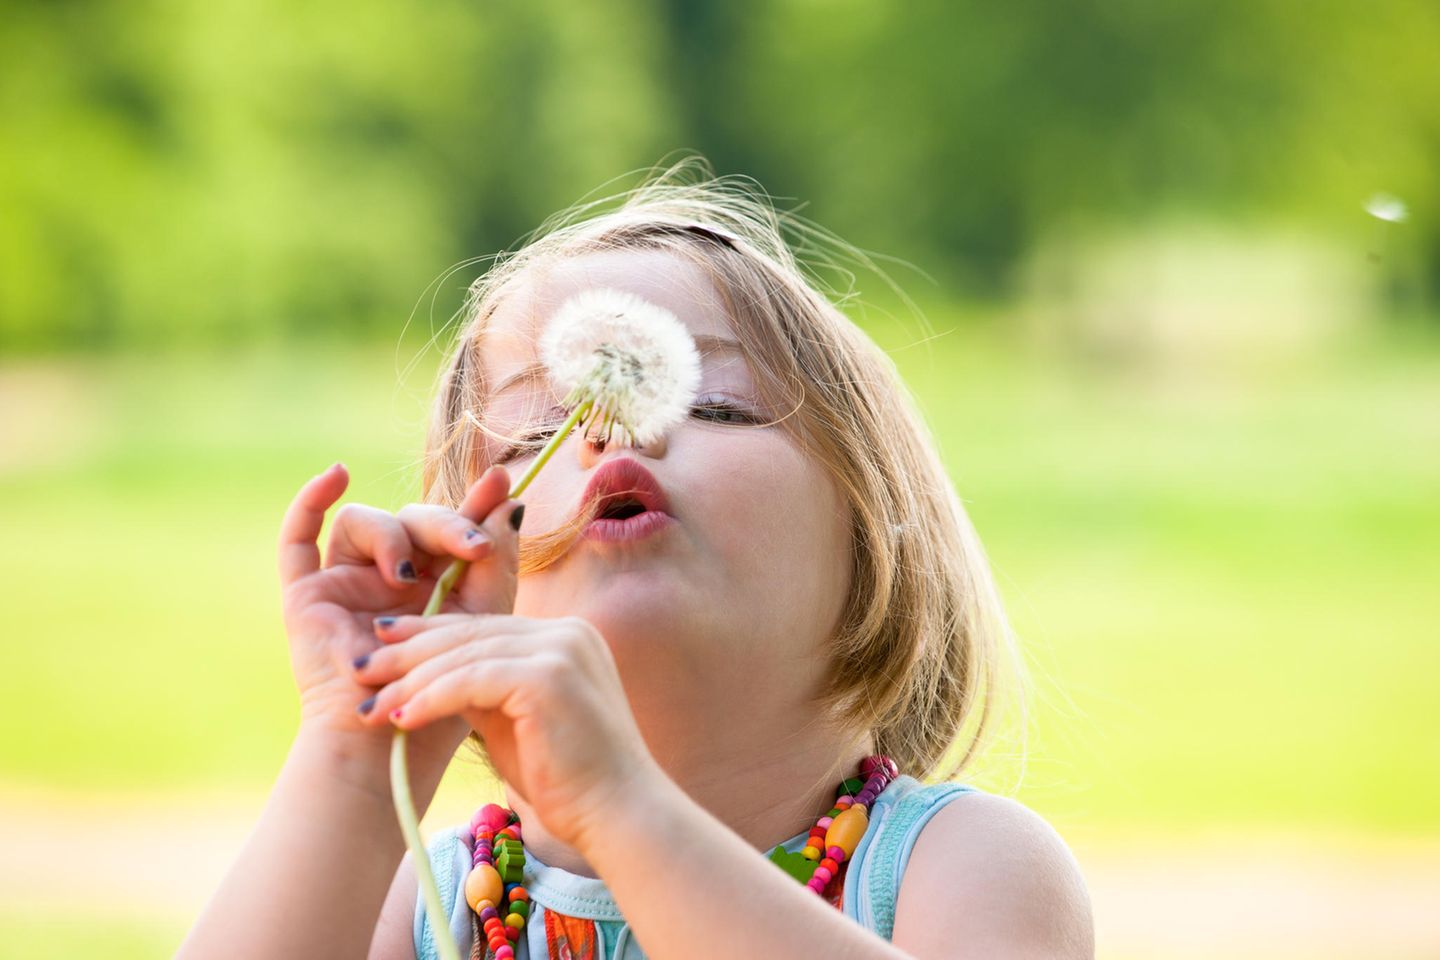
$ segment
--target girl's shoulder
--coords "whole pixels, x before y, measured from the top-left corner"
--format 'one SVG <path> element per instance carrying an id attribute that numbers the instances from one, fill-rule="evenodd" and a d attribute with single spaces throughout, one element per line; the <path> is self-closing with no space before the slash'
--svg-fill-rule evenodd
<path id="1" fill-rule="evenodd" d="M 906 854 L 891 864 L 896 887 L 883 933 L 888 940 L 898 931 L 910 948 L 959 942 L 1012 944 L 1036 955 L 1060 957 L 1093 957 L 1094 937 L 1089 893 L 1077 861 L 1059 834 L 1044 818 L 1016 799 L 971 788 L 967 802 L 957 803 L 911 801 L 921 814 L 907 816 Z M 935 798 L 955 797 L 960 794 L 932 788 Z M 896 805 L 899 813 L 909 796 Z M 897 918 L 896 903 L 904 905 Z"/>

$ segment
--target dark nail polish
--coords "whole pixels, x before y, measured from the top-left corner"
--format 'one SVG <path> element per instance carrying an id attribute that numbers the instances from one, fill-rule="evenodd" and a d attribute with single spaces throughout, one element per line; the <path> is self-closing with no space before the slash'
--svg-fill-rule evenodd
<path id="1" fill-rule="evenodd" d="M 355 658 L 352 662 L 354 669 L 359 670 L 363 669 L 367 665 L 370 660 L 371 655 L 367 653 L 365 655 Z"/>
<path id="2" fill-rule="evenodd" d="M 407 559 L 400 562 L 397 568 L 397 574 L 400 579 L 407 582 L 414 582 L 419 580 L 413 563 Z"/>
<path id="3" fill-rule="evenodd" d="M 373 695 L 358 705 L 357 710 L 362 715 L 368 715 L 374 708 L 378 695 Z"/>
<path id="4" fill-rule="evenodd" d="M 394 616 L 385 616 L 375 619 L 376 628 L 387 629 L 393 626 L 397 622 L 397 618 Z"/>
<path id="5" fill-rule="evenodd" d="M 525 509 L 525 504 L 520 504 L 511 513 L 509 519 L 509 523 L 515 531 L 519 531 L 523 520 L 523 516 Z"/>
<path id="6" fill-rule="evenodd" d="M 465 532 L 465 539 L 472 544 L 485 540 L 486 538 L 483 532 L 476 528 L 471 528 Z"/>

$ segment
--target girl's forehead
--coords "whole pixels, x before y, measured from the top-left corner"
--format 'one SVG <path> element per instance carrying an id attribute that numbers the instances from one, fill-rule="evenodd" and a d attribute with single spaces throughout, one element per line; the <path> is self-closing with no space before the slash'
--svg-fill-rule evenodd
<path id="1" fill-rule="evenodd" d="M 623 250 L 599 252 L 537 264 L 517 279 L 515 287 L 503 295 L 481 334 L 481 348 L 489 381 L 498 385 L 525 365 L 534 362 L 538 340 L 547 321 L 566 300 L 585 289 L 606 287 L 632 293 L 672 312 L 702 345 L 714 345 L 734 337 L 721 299 L 707 273 L 697 263 L 663 250 Z"/>

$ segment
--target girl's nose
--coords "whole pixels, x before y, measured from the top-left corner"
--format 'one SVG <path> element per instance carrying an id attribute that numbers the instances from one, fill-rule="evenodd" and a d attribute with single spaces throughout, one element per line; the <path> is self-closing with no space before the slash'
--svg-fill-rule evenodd
<path id="1" fill-rule="evenodd" d="M 589 469 L 595 466 L 609 449 L 623 444 L 613 436 L 608 443 L 602 441 L 593 441 L 581 435 L 578 445 L 580 462 L 583 469 Z M 662 458 L 666 451 L 666 439 L 662 436 L 646 444 L 636 445 L 635 449 L 650 458 Z"/>

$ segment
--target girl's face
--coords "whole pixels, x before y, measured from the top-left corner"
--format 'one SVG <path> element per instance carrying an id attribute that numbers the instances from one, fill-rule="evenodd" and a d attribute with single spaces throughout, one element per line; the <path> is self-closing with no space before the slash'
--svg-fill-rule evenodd
<path id="1" fill-rule="evenodd" d="M 483 334 L 483 362 L 492 393 L 486 408 L 486 426 L 509 438 L 559 426 L 558 394 L 538 366 L 536 343 L 546 321 L 567 298 L 590 287 L 609 287 L 631 292 L 673 312 L 696 338 L 703 364 L 696 411 L 662 439 L 644 447 L 594 446 L 572 431 L 526 492 L 525 534 L 554 530 L 578 511 L 587 482 L 600 464 L 632 457 L 651 472 L 663 490 L 675 522 L 642 539 L 619 542 L 580 538 L 556 564 L 521 578 L 514 612 L 533 617 L 582 616 L 606 636 L 638 721 L 661 764 L 691 755 L 697 738 L 710 749 L 754 750 L 814 720 L 805 703 L 818 689 L 849 581 L 849 513 L 829 477 L 777 426 L 756 426 L 786 413 L 760 407 L 753 375 L 736 346 L 724 307 L 702 268 L 667 251 L 632 250 L 590 254 L 534 268 L 500 303 Z M 531 462 L 533 447 L 507 458 L 503 440 L 493 447 L 515 480 Z"/>

